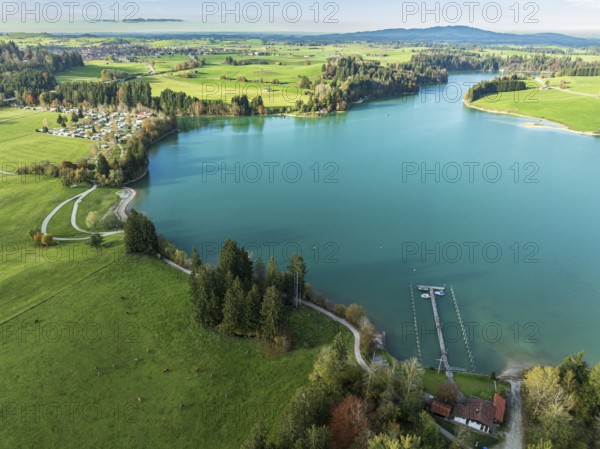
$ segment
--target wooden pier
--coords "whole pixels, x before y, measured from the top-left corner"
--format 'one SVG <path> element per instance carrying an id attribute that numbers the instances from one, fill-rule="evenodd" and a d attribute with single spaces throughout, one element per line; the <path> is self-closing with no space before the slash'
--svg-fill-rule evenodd
<path id="1" fill-rule="evenodd" d="M 445 287 L 419 285 L 418 288 L 420 291 L 426 289 L 429 293 L 433 311 L 441 354 L 441 361 L 444 366 L 446 376 L 451 383 L 455 384 L 453 374 L 453 370 L 448 360 L 448 355 L 443 334 L 441 322 L 437 308 L 435 291 L 445 290 Z"/>

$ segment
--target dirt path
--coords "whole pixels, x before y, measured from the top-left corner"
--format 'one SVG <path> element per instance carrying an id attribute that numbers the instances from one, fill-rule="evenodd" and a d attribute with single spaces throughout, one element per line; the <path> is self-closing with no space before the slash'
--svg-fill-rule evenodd
<path id="1" fill-rule="evenodd" d="M 510 407 L 511 411 L 509 427 L 505 435 L 505 440 L 498 445 L 498 449 L 522 449 L 523 445 L 523 433 L 522 410 L 522 405 L 520 393 L 522 382 L 521 380 L 509 380 L 511 387 Z"/>

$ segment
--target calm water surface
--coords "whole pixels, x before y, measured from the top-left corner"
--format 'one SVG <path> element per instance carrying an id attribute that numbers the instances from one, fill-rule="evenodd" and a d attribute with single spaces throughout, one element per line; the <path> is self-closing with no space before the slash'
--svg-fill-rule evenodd
<path id="1" fill-rule="evenodd" d="M 214 247 L 230 236 L 266 260 L 273 253 L 283 267 L 285 254 L 300 249 L 309 265 L 309 281 L 318 289 L 337 302 L 362 304 L 378 327 L 386 331 L 389 350 L 399 357 L 417 355 L 409 293 L 409 282 L 453 286 L 471 339 L 477 371 L 486 372 L 537 362 L 555 362 L 572 352 L 584 349 L 592 362 L 600 361 L 600 280 L 598 270 L 600 212 L 595 200 L 600 187 L 600 141 L 558 130 L 526 127 L 528 121 L 464 109 L 452 86 L 440 93 L 436 87 L 413 97 L 358 105 L 349 113 L 319 119 L 281 118 L 227 118 L 198 120 L 189 130 L 164 140 L 152 151 L 149 176 L 140 185 L 135 207 L 150 215 L 160 232 L 188 251 L 194 245 L 203 250 L 203 257 L 214 261 Z M 436 365 L 439 354 L 430 302 L 415 297 L 424 364 Z M 439 300 L 440 317 L 446 322 L 450 362 L 457 367 L 469 366 L 451 298 Z M 459 85 L 484 78 L 481 74 L 454 75 L 450 81 Z"/>

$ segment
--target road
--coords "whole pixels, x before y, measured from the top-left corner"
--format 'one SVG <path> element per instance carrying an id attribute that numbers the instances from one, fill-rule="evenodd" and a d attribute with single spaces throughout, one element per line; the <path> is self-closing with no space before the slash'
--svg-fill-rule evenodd
<path id="1" fill-rule="evenodd" d="M 521 380 L 509 380 L 511 386 L 510 407 L 511 411 L 509 427 L 505 435 L 505 439 L 498 447 L 498 449 L 521 449 L 523 446 L 523 433 L 522 410 L 522 405 L 520 393 L 522 382 Z"/>

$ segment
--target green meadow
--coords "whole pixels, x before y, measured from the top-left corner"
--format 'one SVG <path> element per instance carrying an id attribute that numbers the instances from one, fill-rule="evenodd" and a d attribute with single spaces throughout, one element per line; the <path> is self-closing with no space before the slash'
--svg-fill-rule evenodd
<path id="1" fill-rule="evenodd" d="M 0 156 L 0 163 L 7 164 L 26 164 L 47 160 L 58 163 L 64 160 L 74 160 L 78 158 L 87 156 L 92 145 L 89 140 L 47 135 L 36 132 L 36 129 L 42 129 L 44 120 L 48 121 L 49 127 L 57 127 L 56 120 L 58 114 L 50 112 L 44 112 L 11 108 L 0 108 L 0 144 L 2 148 Z M 14 171 L 14 169 L 6 169 L 5 171 Z"/>
<path id="2" fill-rule="evenodd" d="M 103 69 L 124 71 L 130 74 L 144 74 L 148 72 L 148 67 L 142 63 L 134 63 L 112 62 L 100 60 L 94 61 L 87 61 L 83 67 L 78 67 L 64 72 L 57 76 L 57 82 L 84 81 L 101 81 L 101 72 Z"/>
<path id="3" fill-rule="evenodd" d="M 498 96 L 488 96 L 473 102 L 473 105 L 488 111 L 495 111 L 522 115 L 547 120 L 561 124 L 574 131 L 596 133 L 600 132 L 600 99 L 571 94 L 555 90 L 542 90 L 532 87 L 525 91 L 504 93 Z"/>
<path id="4" fill-rule="evenodd" d="M 566 90 L 573 92 L 583 93 L 587 94 L 594 95 L 600 98 L 600 77 L 585 77 L 581 76 L 579 77 L 567 76 L 563 77 L 549 78 L 550 86 L 557 87 L 561 87 L 562 82 L 566 83 Z"/>
<path id="5" fill-rule="evenodd" d="M 282 412 L 294 391 L 306 382 L 320 348 L 341 331 L 349 347 L 353 343 L 351 334 L 327 318 L 308 309 L 287 310 L 287 324 L 294 346 L 288 354 L 273 356 L 263 342 L 233 338 L 206 331 L 197 324 L 189 298 L 187 276 L 153 258 L 125 256 L 121 237 L 109 237 L 99 252 L 83 242 L 61 243 L 48 249 L 36 248 L 27 233 L 40 225 L 47 214 L 61 202 L 87 188 L 63 188 L 59 181 L 32 176 L 0 176 L 0 228 L 3 234 L 0 249 L 0 361 L 0 387 L 3 410 L 0 438 L 3 447 L 50 447 L 73 448 L 120 447 L 189 447 L 226 448 L 238 447 L 255 424 L 262 420 L 271 432 L 278 424 Z M 64 142 L 84 143 L 80 140 L 31 133 L 45 113 L 18 114 L 12 110 L 0 110 L 0 136 L 4 158 L 6 144 L 18 139 L 20 144 L 9 147 L 9 158 L 62 160 L 86 156 L 87 145 L 70 146 Z M 114 205 L 117 189 L 99 189 L 83 201 L 77 223 L 84 225 L 86 211 L 106 211 Z M 49 231 L 61 236 L 81 236 L 70 227 L 71 202 L 52 219 Z"/>

